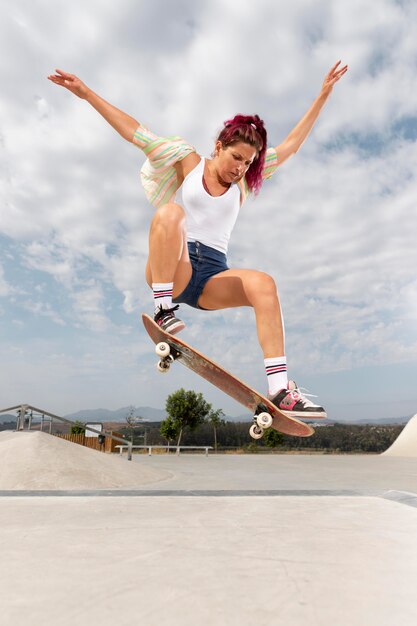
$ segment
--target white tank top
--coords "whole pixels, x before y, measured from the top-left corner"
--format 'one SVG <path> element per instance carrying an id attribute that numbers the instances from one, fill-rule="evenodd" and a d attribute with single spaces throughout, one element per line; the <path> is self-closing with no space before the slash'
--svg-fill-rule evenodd
<path id="1" fill-rule="evenodd" d="M 176 202 L 182 206 L 186 214 L 187 226 L 187 241 L 198 241 L 226 254 L 231 233 L 235 224 L 240 208 L 240 189 L 235 183 L 221 196 L 211 196 L 203 187 L 203 177 L 205 161 L 203 157 L 198 165 L 186 176 L 181 186 L 176 193 Z"/>

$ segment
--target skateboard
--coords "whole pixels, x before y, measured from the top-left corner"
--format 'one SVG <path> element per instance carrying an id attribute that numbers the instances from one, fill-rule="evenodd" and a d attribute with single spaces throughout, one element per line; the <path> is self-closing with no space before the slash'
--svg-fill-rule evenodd
<path id="1" fill-rule="evenodd" d="M 284 434 L 301 437 L 307 437 L 313 434 L 314 430 L 310 425 L 295 418 L 286 415 L 265 397 L 214 362 L 183 341 L 161 329 L 148 314 L 142 314 L 142 320 L 147 332 L 155 344 L 155 351 L 159 359 L 157 366 L 158 372 L 167 373 L 172 363 L 178 361 L 196 373 L 241 404 L 253 412 L 253 423 L 248 431 L 253 439 L 260 439 L 267 428 L 272 428 Z"/>

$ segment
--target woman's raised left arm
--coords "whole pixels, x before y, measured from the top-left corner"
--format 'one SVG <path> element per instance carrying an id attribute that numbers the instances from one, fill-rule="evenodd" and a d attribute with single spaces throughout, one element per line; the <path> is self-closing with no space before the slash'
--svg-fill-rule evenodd
<path id="1" fill-rule="evenodd" d="M 278 165 L 280 165 L 297 152 L 306 139 L 313 127 L 336 82 L 347 72 L 348 66 L 346 65 L 340 68 L 341 61 L 338 61 L 331 69 L 325 78 L 320 93 L 308 110 L 282 143 L 274 147 L 277 153 Z"/>

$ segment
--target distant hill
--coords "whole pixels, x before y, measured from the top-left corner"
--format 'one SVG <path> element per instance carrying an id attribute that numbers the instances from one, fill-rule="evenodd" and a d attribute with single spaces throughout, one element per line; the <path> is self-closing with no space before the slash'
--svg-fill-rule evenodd
<path id="1" fill-rule="evenodd" d="M 390 425 L 399 425 L 406 424 L 410 420 L 412 416 L 411 415 L 406 417 L 390 418 L 383 418 L 375 420 L 366 419 L 352 420 L 347 421 L 343 420 L 339 420 L 338 423 L 344 423 L 362 425 L 369 424 L 376 425 L 374 424 L 387 426 Z"/>
<path id="2" fill-rule="evenodd" d="M 102 408 L 96 409 L 83 410 L 63 416 L 73 421 L 80 421 L 84 422 L 88 421 L 109 422 L 125 422 L 127 416 L 131 407 L 124 407 L 114 410 L 110 410 Z M 159 422 L 165 419 L 167 415 L 165 410 L 146 406 L 144 407 L 134 407 L 134 416 L 145 418 L 143 420 L 154 422 Z M 249 410 L 246 414 L 238 416 L 225 416 L 226 421 L 239 422 L 247 422 L 251 421 Z"/>
<path id="3" fill-rule="evenodd" d="M 125 422 L 126 418 L 130 411 L 131 407 L 129 406 L 114 410 L 110 410 L 102 408 L 96 409 L 83 410 L 66 415 L 64 416 L 73 421 L 77 421 L 78 420 L 84 422 L 88 421 L 109 422 Z M 134 407 L 134 415 L 137 417 L 141 417 L 148 421 L 163 421 L 166 417 L 166 412 L 167 411 L 150 407 Z"/>
<path id="4" fill-rule="evenodd" d="M 7 414 L 0 414 L 0 423 L 7 423 L 16 422 L 17 420 L 17 415 L 15 414 L 9 414 L 5 413 Z"/>

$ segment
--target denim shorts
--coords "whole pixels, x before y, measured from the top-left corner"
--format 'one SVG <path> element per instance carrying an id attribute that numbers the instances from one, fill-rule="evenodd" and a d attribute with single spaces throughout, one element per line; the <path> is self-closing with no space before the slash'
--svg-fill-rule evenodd
<path id="1" fill-rule="evenodd" d="M 228 269 L 227 259 L 224 253 L 199 242 L 188 242 L 188 248 L 190 260 L 192 267 L 192 275 L 190 281 L 185 289 L 180 295 L 173 299 L 173 303 L 184 303 L 195 308 L 202 309 L 198 304 L 198 300 L 208 280 L 213 276 Z"/>

